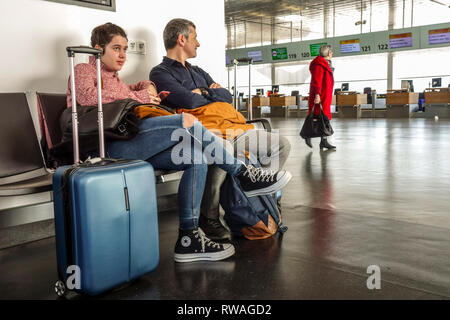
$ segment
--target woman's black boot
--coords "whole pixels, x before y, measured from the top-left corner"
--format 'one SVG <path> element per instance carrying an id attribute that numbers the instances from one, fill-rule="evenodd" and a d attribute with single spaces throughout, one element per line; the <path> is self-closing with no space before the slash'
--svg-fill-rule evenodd
<path id="1" fill-rule="evenodd" d="M 327 140 L 327 138 L 326 137 L 322 137 L 321 140 L 320 145 L 320 149 L 325 149 L 323 148 L 330 149 L 336 149 L 336 146 L 331 145 Z"/>

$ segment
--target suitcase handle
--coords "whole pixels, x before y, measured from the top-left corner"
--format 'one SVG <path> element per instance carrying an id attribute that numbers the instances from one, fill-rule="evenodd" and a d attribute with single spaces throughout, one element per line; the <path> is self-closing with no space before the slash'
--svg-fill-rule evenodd
<path id="1" fill-rule="evenodd" d="M 69 58 L 70 57 L 74 56 L 75 53 L 90 54 L 97 55 L 95 56 L 100 55 L 102 54 L 102 50 L 101 50 L 86 46 L 79 46 L 75 47 L 67 47 L 66 49 L 68 53 Z"/>
<path id="2" fill-rule="evenodd" d="M 98 116 L 99 138 L 100 157 L 105 159 L 105 151 L 103 119 L 101 85 L 101 63 L 100 61 L 102 50 L 97 49 L 85 46 L 80 46 L 76 47 L 67 47 L 66 50 L 69 57 L 70 67 L 70 71 L 72 103 L 72 128 L 73 140 L 74 162 L 75 166 L 80 164 L 79 154 L 78 121 L 76 99 L 74 59 L 75 53 L 91 54 L 95 56 L 97 69 L 97 81 L 98 103 Z"/>

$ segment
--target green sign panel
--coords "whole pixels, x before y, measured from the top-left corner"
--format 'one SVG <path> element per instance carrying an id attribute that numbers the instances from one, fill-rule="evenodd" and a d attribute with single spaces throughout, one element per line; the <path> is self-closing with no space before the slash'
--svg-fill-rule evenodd
<path id="1" fill-rule="evenodd" d="M 326 43 L 322 43 L 310 44 L 310 55 L 313 56 L 318 56 L 319 54 L 319 49 L 322 45 L 326 45 L 328 43 L 324 42 Z"/>
<path id="2" fill-rule="evenodd" d="M 288 59 L 287 48 L 273 48 L 272 51 L 272 60 L 283 60 Z"/>

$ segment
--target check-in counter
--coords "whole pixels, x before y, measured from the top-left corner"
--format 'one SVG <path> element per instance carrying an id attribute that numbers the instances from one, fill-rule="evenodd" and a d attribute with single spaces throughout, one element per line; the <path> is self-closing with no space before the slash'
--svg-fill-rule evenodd
<path id="1" fill-rule="evenodd" d="M 336 104 L 338 107 L 338 113 L 340 118 L 354 118 L 358 119 L 361 118 L 361 104 L 367 104 L 367 94 L 362 94 L 352 91 L 339 91 L 336 97 Z"/>
<path id="2" fill-rule="evenodd" d="M 426 104 L 440 104 L 444 103 L 445 104 L 449 104 L 450 102 L 450 87 L 448 88 L 429 88 L 425 89 L 424 95 L 424 99 Z"/>
<path id="3" fill-rule="evenodd" d="M 252 101 L 252 105 L 258 107 L 265 106 L 269 106 L 270 104 L 270 99 L 269 97 L 259 96 L 253 96 Z"/>
<path id="4" fill-rule="evenodd" d="M 386 97 L 386 118 L 409 118 L 411 111 L 411 105 L 418 105 L 419 93 L 409 92 L 405 90 L 401 89 L 399 90 L 388 90 Z"/>
<path id="5" fill-rule="evenodd" d="M 260 118 L 262 114 L 261 109 L 261 107 L 268 106 L 270 105 L 270 99 L 271 98 L 258 95 L 252 97 L 252 107 L 253 111 L 252 114 L 252 118 Z"/>
<path id="6" fill-rule="evenodd" d="M 426 88 L 424 94 L 424 114 L 426 118 L 434 118 L 436 115 L 440 118 L 446 118 L 446 119 L 450 118 L 450 88 Z"/>
<path id="7" fill-rule="evenodd" d="M 290 106 L 297 105 L 296 98 L 296 96 L 271 96 L 270 99 L 270 117 L 286 117 L 287 115 L 287 107 Z"/>

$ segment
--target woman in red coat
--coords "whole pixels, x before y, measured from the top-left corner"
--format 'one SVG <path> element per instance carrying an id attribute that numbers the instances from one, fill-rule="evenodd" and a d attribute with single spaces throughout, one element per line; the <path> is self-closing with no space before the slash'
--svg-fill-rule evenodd
<path id="1" fill-rule="evenodd" d="M 311 79 L 308 103 L 309 109 L 309 115 L 315 105 L 314 114 L 320 114 L 320 108 L 317 104 L 321 104 L 325 115 L 331 120 L 332 117 L 330 107 L 332 99 L 334 81 L 333 74 L 334 69 L 331 64 L 332 50 L 330 45 L 324 45 L 319 48 L 319 55 L 310 64 Z M 320 148 L 335 149 L 336 147 L 332 145 L 327 141 L 327 136 L 321 137 Z M 311 139 L 309 138 L 305 138 L 305 143 L 312 148 Z"/>

